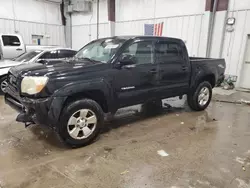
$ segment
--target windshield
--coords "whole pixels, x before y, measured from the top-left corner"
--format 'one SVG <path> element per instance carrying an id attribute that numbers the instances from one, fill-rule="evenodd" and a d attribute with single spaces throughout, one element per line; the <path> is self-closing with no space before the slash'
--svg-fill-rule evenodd
<path id="1" fill-rule="evenodd" d="M 76 58 L 83 59 L 89 59 L 95 61 L 100 61 L 104 63 L 107 63 L 117 51 L 122 44 L 127 40 L 124 39 L 102 39 L 88 44 L 79 51 L 75 56 Z"/>
<path id="2" fill-rule="evenodd" d="M 16 58 L 15 61 L 25 62 L 29 61 L 36 56 L 42 52 L 42 50 L 35 50 L 37 51 L 33 51 L 26 53 L 25 53 Z"/>

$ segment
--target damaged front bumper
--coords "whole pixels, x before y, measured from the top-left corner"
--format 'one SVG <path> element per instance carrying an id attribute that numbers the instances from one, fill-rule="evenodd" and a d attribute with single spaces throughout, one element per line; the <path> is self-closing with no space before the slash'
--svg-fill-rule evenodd
<path id="1" fill-rule="evenodd" d="M 66 97 L 52 97 L 33 99 L 25 97 L 20 97 L 17 92 L 13 91 L 9 86 L 6 90 L 7 91 L 5 95 L 5 103 L 7 104 L 20 113 L 17 117 L 16 121 L 25 123 L 25 125 L 31 124 L 48 125 L 54 127 L 58 123 L 63 105 L 66 99 Z"/>

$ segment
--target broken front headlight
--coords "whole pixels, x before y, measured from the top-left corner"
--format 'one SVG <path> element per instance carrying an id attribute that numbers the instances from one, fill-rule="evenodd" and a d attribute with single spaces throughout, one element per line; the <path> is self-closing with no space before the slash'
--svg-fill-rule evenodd
<path id="1" fill-rule="evenodd" d="M 21 86 L 21 92 L 24 93 L 31 95 L 39 93 L 46 85 L 48 81 L 48 77 L 44 76 L 26 76 L 22 79 Z"/>

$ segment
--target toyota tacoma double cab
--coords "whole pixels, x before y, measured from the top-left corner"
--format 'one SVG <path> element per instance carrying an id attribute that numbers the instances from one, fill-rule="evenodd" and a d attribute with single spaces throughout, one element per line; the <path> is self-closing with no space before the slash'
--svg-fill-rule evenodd
<path id="1" fill-rule="evenodd" d="M 34 124 L 47 125 L 53 128 L 64 142 L 74 147 L 78 147 L 86 145 L 90 143 L 96 138 L 99 133 L 104 121 L 105 114 L 110 113 L 115 113 L 119 108 L 139 104 L 145 104 L 151 101 L 155 101 L 170 97 L 181 96 L 187 93 L 187 101 L 191 109 L 198 111 L 206 109 L 210 102 L 212 95 L 212 88 L 224 79 L 225 63 L 224 59 L 214 59 L 189 57 L 185 44 L 182 40 L 173 38 L 146 36 L 118 36 L 108 38 L 98 39 L 91 42 L 78 51 L 74 58 L 54 63 L 51 65 L 40 63 L 26 64 L 11 68 L 7 77 L 8 86 L 6 89 L 5 102 L 20 112 L 16 120 L 25 123 L 25 125 Z"/>

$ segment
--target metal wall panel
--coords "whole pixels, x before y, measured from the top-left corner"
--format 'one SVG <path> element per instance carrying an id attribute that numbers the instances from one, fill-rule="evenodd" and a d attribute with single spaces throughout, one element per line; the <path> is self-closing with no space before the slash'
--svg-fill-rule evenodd
<path id="1" fill-rule="evenodd" d="M 229 9 L 230 11 L 243 10 L 250 9 L 250 1 L 248 0 L 229 0 Z"/>
<path id="2" fill-rule="evenodd" d="M 80 49 L 81 48 L 89 42 L 97 38 L 97 4 L 95 0 L 93 3 L 93 7 L 92 12 L 86 13 L 73 13 L 72 16 L 72 48 L 76 50 Z M 99 10 L 99 38 L 104 37 L 108 37 L 110 34 L 109 30 L 110 32 L 108 21 L 107 0 L 100 0 L 99 5 L 100 9 Z M 73 3 L 77 2 L 77 0 L 72 0 Z"/>
<path id="3" fill-rule="evenodd" d="M 198 15 L 193 15 L 181 16 L 171 17 L 152 19 L 147 19 L 128 21 L 120 21 L 116 22 L 115 34 L 118 35 L 144 35 L 144 24 L 146 24 L 164 22 L 163 32 L 163 36 L 180 38 L 184 40 L 186 43 L 190 56 L 205 56 L 204 52 L 199 50 L 200 43 L 204 41 L 201 37 L 202 23 L 203 14 L 196 14 Z"/>
<path id="4" fill-rule="evenodd" d="M 95 24 L 87 24 L 83 25 L 78 25 L 72 26 L 72 48 L 76 50 L 78 50 L 88 43 L 89 42 L 96 39 L 97 37 L 97 25 Z M 106 37 L 110 36 L 109 35 L 109 24 L 107 23 L 100 23 L 99 26 L 99 38 Z"/>
<path id="5" fill-rule="evenodd" d="M 116 0 L 116 21 L 123 21 L 134 20 L 147 19 L 163 17 L 180 16 L 186 15 L 201 14 L 205 11 L 205 4 L 206 0 Z"/>
<path id="6" fill-rule="evenodd" d="M 244 10 L 240 11 L 233 11 L 229 12 L 229 17 L 234 17 L 236 18 L 236 22 L 234 26 L 227 26 L 227 30 L 228 30 L 225 34 L 225 38 L 223 52 L 223 58 L 225 58 L 227 64 L 226 73 L 226 74 L 233 75 L 240 77 L 241 70 L 244 57 L 247 35 L 250 34 L 250 10 Z M 228 31 L 232 29 L 234 30 L 232 31 Z"/>
<path id="7" fill-rule="evenodd" d="M 15 33 L 15 29 L 20 34 L 21 34 L 24 40 L 25 44 L 32 44 L 32 35 L 43 35 L 44 37 L 44 44 L 47 45 L 52 45 L 65 46 L 64 27 L 65 26 L 53 24 L 48 24 L 32 22 L 24 21 L 15 21 L 16 29 L 14 25 L 14 20 L 10 19 L 1 19 L 0 17 L 0 33 Z"/>

